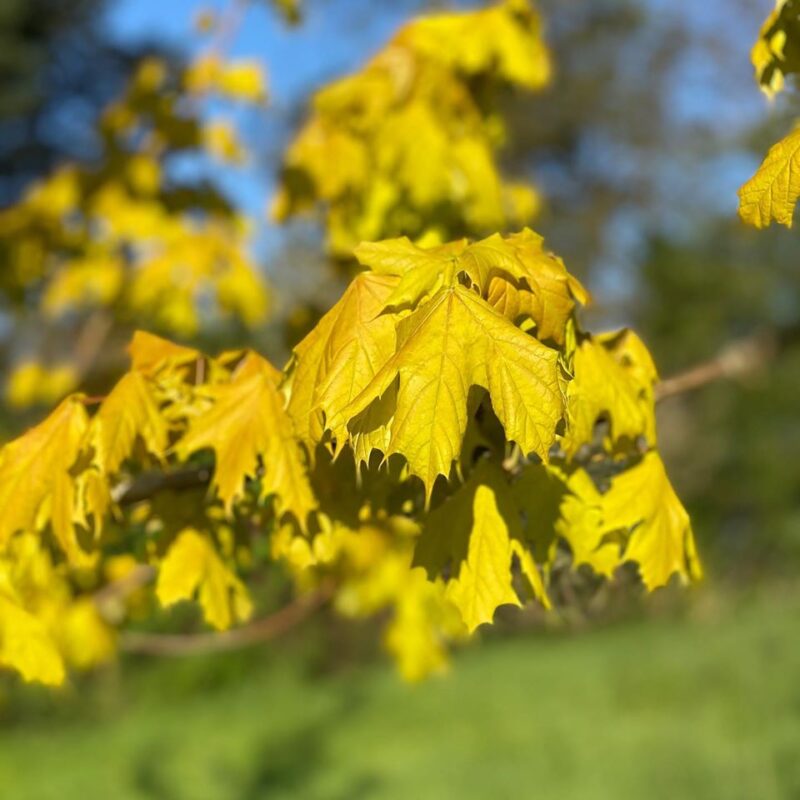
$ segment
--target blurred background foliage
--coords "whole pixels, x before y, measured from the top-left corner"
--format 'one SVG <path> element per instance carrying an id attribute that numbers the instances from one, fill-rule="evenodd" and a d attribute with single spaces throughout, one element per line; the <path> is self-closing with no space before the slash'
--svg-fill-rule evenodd
<path id="1" fill-rule="evenodd" d="M 748 55 L 770 0 L 597 0 L 569 3 L 540 0 L 555 79 L 535 95 L 507 87 L 498 100 L 507 125 L 500 157 L 503 174 L 536 186 L 541 205 L 534 226 L 595 294 L 586 319 L 596 331 L 630 323 L 644 337 L 664 377 L 713 356 L 730 342 L 759 332 L 777 344 L 759 370 L 736 382 L 720 382 L 659 404 L 660 441 L 676 487 L 693 517 L 708 575 L 704 586 L 677 597 L 667 590 L 640 604 L 613 597 L 578 604 L 572 617 L 554 620 L 511 617 L 456 660 L 451 676 L 413 689 L 398 685 L 374 659 L 374 634 L 323 617 L 276 645 L 232 655 L 161 664 L 127 659 L 57 695 L 3 679 L 0 712 L 0 784 L 21 798 L 97 796 L 171 798 L 516 796 L 536 791 L 547 797 L 794 797 L 800 790 L 796 753 L 800 723 L 796 629 L 800 600 L 800 413 L 800 279 L 795 232 L 745 229 L 735 216 L 736 191 L 791 120 L 797 97 L 789 90 L 768 107 L 753 81 Z M 274 287 L 273 314 L 266 323 L 179 330 L 182 339 L 215 350 L 249 341 L 277 360 L 342 289 L 343 277 L 325 258 L 322 227 L 311 218 L 278 226 L 266 220 L 268 201 L 277 193 L 282 152 L 307 117 L 309 96 L 322 84 L 356 70 L 415 12 L 477 4 L 430 1 L 305 0 L 296 28 L 262 2 L 253 2 L 231 55 L 263 60 L 269 76 L 270 108 L 234 112 L 250 155 L 247 169 L 195 161 L 177 173 L 258 220 L 249 251 L 259 276 Z M 149 0 L 6 0 L 0 8 L 0 203 L 10 207 L 30 184 L 67 159 L 91 163 L 100 153 L 96 122 L 105 105 L 124 90 L 142 56 L 158 54 L 180 75 L 203 43 L 189 23 L 198 6 L 190 0 L 165 5 Z M 27 332 L 6 313 L 0 323 L 0 356 L 8 379 Z M 16 430 L 31 417 L 6 409 L 3 427 Z M 219 110 L 214 104 L 196 116 L 201 127 Z"/>

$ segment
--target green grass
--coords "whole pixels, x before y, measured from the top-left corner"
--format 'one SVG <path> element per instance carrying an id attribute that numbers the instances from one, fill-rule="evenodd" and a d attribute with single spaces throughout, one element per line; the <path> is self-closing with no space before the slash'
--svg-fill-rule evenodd
<path id="1" fill-rule="evenodd" d="M 413 687 L 403 685 L 381 664 L 335 675 L 311 677 L 298 668 L 298 658 L 272 650 L 266 667 L 246 669 L 204 687 L 195 667 L 175 662 L 141 670 L 125 669 L 118 685 L 103 690 L 112 698 L 105 710 L 95 697 L 91 711 L 13 724 L 0 731 L 0 797 L 12 800 L 126 800 L 134 798 L 193 800 L 419 798 L 610 798 L 763 800 L 800 797 L 800 595 L 773 595 L 702 608 L 681 618 L 641 621 L 576 635 L 540 635 L 490 641 L 462 652 L 450 676 Z"/>

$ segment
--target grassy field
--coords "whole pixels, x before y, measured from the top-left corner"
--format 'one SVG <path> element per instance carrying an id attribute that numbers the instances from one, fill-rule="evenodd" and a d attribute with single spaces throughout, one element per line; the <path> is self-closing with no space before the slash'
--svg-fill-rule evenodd
<path id="1" fill-rule="evenodd" d="M 73 712 L 6 725 L 0 732 L 0 796 L 13 800 L 127 800 L 137 798 L 204 800 L 419 798 L 610 798 L 762 800 L 800 797 L 800 596 L 772 594 L 702 605 L 682 618 L 628 623 L 576 635 L 552 634 L 499 639 L 462 652 L 449 677 L 413 687 L 401 684 L 383 664 L 323 677 L 305 675 L 296 658 L 274 649 L 260 658 L 265 667 L 241 666 L 205 685 L 196 665 L 175 662 L 137 670 L 129 668 L 81 713 L 79 696 L 71 701 Z"/>

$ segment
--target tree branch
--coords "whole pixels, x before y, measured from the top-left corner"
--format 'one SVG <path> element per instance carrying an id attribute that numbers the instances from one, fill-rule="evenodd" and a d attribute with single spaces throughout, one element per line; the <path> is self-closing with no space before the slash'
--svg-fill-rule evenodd
<path id="1" fill-rule="evenodd" d="M 279 611 L 240 627 L 221 633 L 179 634 L 165 634 L 130 632 L 123 633 L 120 640 L 120 650 L 130 653 L 152 656 L 179 657 L 229 651 L 266 642 L 287 632 L 302 622 L 330 600 L 333 594 L 333 584 L 325 584 L 316 590 L 298 597 Z"/>
<path id="2" fill-rule="evenodd" d="M 107 310 L 99 309 L 91 313 L 84 323 L 77 335 L 73 355 L 75 368 L 81 379 L 89 372 L 107 340 L 113 326 L 113 318 Z"/>
<path id="3" fill-rule="evenodd" d="M 121 506 L 131 505 L 149 498 L 161 491 L 179 491 L 202 487 L 209 483 L 212 471 L 209 467 L 198 467 L 179 470 L 172 472 L 154 472 L 141 475 L 129 482 L 125 482 L 114 488 L 112 495 L 115 502 Z"/>
<path id="4" fill-rule="evenodd" d="M 120 649 L 126 652 L 151 656 L 180 657 L 199 654 L 230 651 L 269 641 L 287 632 L 302 622 L 330 600 L 334 591 L 333 584 L 325 584 L 313 592 L 300 596 L 279 611 L 238 628 L 221 633 L 169 634 L 126 632 L 121 635 Z M 693 391 L 718 380 L 736 378 L 757 371 L 791 345 L 800 342 L 800 325 L 790 328 L 762 331 L 728 344 L 714 357 L 662 381 L 655 388 L 656 402 Z M 166 473 L 149 473 L 118 487 L 114 494 L 116 502 L 123 506 L 146 500 L 158 491 L 187 489 L 207 485 L 212 472 L 207 466 Z M 123 579 L 107 586 L 96 594 L 94 599 L 102 613 L 111 620 L 120 601 L 151 580 L 156 573 L 153 567 L 141 565 Z"/>
<path id="5" fill-rule="evenodd" d="M 735 379 L 758 371 L 789 347 L 800 343 L 800 324 L 792 326 L 759 331 L 747 337 L 734 341 L 723 347 L 717 355 L 688 369 L 663 380 L 655 386 L 655 398 L 657 402 L 696 390 L 716 381 L 726 379 Z M 177 491 L 201 487 L 209 482 L 212 470 L 208 467 L 185 468 L 169 473 L 157 472 L 145 474 L 117 487 L 113 493 L 115 501 L 122 506 L 130 505 L 147 499 L 161 491 Z"/>
<path id="6" fill-rule="evenodd" d="M 715 357 L 661 381 L 655 388 L 655 397 L 657 402 L 673 396 L 689 392 L 721 379 L 731 379 L 755 372 L 777 356 L 784 343 L 781 335 L 773 331 L 760 331 L 746 338 L 737 340 L 727 345 Z"/>

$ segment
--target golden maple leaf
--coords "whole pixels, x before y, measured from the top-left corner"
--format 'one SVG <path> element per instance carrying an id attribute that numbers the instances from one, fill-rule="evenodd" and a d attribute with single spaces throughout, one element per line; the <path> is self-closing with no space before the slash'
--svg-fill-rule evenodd
<path id="1" fill-rule="evenodd" d="M 592 442 L 595 424 L 602 415 L 608 415 L 611 427 L 610 436 L 613 444 L 626 437 L 633 441 L 642 436 L 653 446 L 656 438 L 653 387 L 657 377 L 646 349 L 638 338 L 634 344 L 618 338 L 619 334 L 609 336 L 583 339 L 573 353 L 573 379 L 568 385 L 568 425 L 562 444 L 568 455 L 573 457 L 582 445 Z M 615 350 L 617 342 L 621 342 L 619 351 Z"/>
<path id="2" fill-rule="evenodd" d="M 340 299 L 301 342 L 295 347 L 290 372 L 291 379 L 288 411 L 294 422 L 298 437 L 308 445 L 310 454 L 323 433 L 321 413 L 330 414 L 332 410 L 346 405 L 363 390 L 386 360 L 386 353 L 394 351 L 395 333 L 395 319 L 380 313 L 397 282 L 395 277 L 363 273 L 353 280 Z M 335 433 L 341 437 L 342 430 Z"/>
<path id="3" fill-rule="evenodd" d="M 346 424 L 355 447 L 360 437 L 374 433 L 376 420 L 368 415 L 371 404 L 378 402 L 398 383 L 391 408 L 384 406 L 381 417 L 386 422 L 388 435 L 384 456 L 399 453 L 405 457 L 411 473 L 423 479 L 428 499 L 437 476 L 448 476 L 454 461 L 458 458 L 467 424 L 469 389 L 478 385 L 489 391 L 493 409 L 504 426 L 507 439 L 516 442 L 525 453 L 535 453 L 545 461 L 564 409 L 558 353 L 521 331 L 472 291 L 458 285 L 440 290 L 432 299 L 397 324 L 397 349 L 363 391 L 345 407 L 329 409 L 328 428 L 340 431 Z"/>
<path id="4" fill-rule="evenodd" d="M 173 542 L 160 566 L 156 588 L 156 593 L 160 603 L 166 607 L 183 600 L 190 600 L 197 594 L 206 621 L 218 630 L 228 629 L 234 622 L 246 620 L 252 612 L 252 605 L 246 589 L 237 576 L 223 563 L 209 537 L 191 528 L 181 531 Z"/>
<path id="5" fill-rule="evenodd" d="M 481 465 L 467 483 L 428 516 L 415 552 L 414 563 L 425 567 L 432 579 L 438 578 L 448 566 L 449 576 L 445 581 L 445 597 L 459 609 L 465 624 L 470 632 L 483 623 L 491 622 L 498 606 L 505 604 L 522 605 L 512 583 L 512 561 L 517 558 L 535 596 L 547 608 L 550 604 L 542 579 L 529 548 L 524 541 L 519 511 L 501 473 L 485 465 Z"/>
<path id="6" fill-rule="evenodd" d="M 265 472 L 261 478 L 261 496 L 274 495 L 278 515 L 290 512 L 304 526 L 308 514 L 317 506 L 309 485 L 299 443 L 294 434 L 292 422 L 284 407 L 284 399 L 279 389 L 281 374 L 260 356 L 250 352 L 228 383 L 216 384 L 208 388 L 214 404 L 209 409 L 191 420 L 188 429 L 174 448 L 179 457 L 184 459 L 197 450 L 209 448 L 215 451 L 216 463 L 213 482 L 228 513 L 236 499 L 243 495 L 245 479 L 256 475 L 261 460 Z"/>
<path id="7" fill-rule="evenodd" d="M 644 585 L 650 590 L 666 584 L 672 574 L 677 573 L 683 580 L 699 579 L 702 575 L 689 517 L 668 479 L 662 460 L 656 451 L 649 451 L 641 462 L 615 477 L 608 492 L 602 496 L 603 530 L 610 531 L 624 528 L 633 529 L 622 559 L 637 562 Z"/>
<path id="8" fill-rule="evenodd" d="M 0 451 L 0 546 L 4 546 L 15 532 L 40 529 L 49 521 L 58 542 L 71 561 L 80 561 L 84 555 L 77 541 L 74 526 L 75 520 L 80 517 L 75 480 L 70 472 L 84 445 L 89 422 L 81 396 L 69 396 L 41 423 L 7 444 Z"/>
<path id="9" fill-rule="evenodd" d="M 152 387 L 142 373 L 134 370 L 124 375 L 104 400 L 92 422 L 92 439 L 97 451 L 97 456 L 101 469 L 107 473 L 115 473 L 130 454 L 136 439 L 140 437 L 150 453 L 161 459 L 168 444 L 168 426 L 159 409 Z"/>
<path id="10" fill-rule="evenodd" d="M 136 330 L 127 349 L 131 359 L 131 368 L 150 376 L 167 366 L 174 367 L 188 364 L 200 358 L 200 354 L 195 349 L 186 347 L 141 330 Z"/>
<path id="11" fill-rule="evenodd" d="M 791 133 L 771 147 L 766 157 L 756 172 L 739 190 L 739 215 L 746 222 L 757 228 L 767 228 L 773 220 L 791 229 L 795 207 L 800 191 L 800 126 Z"/>

